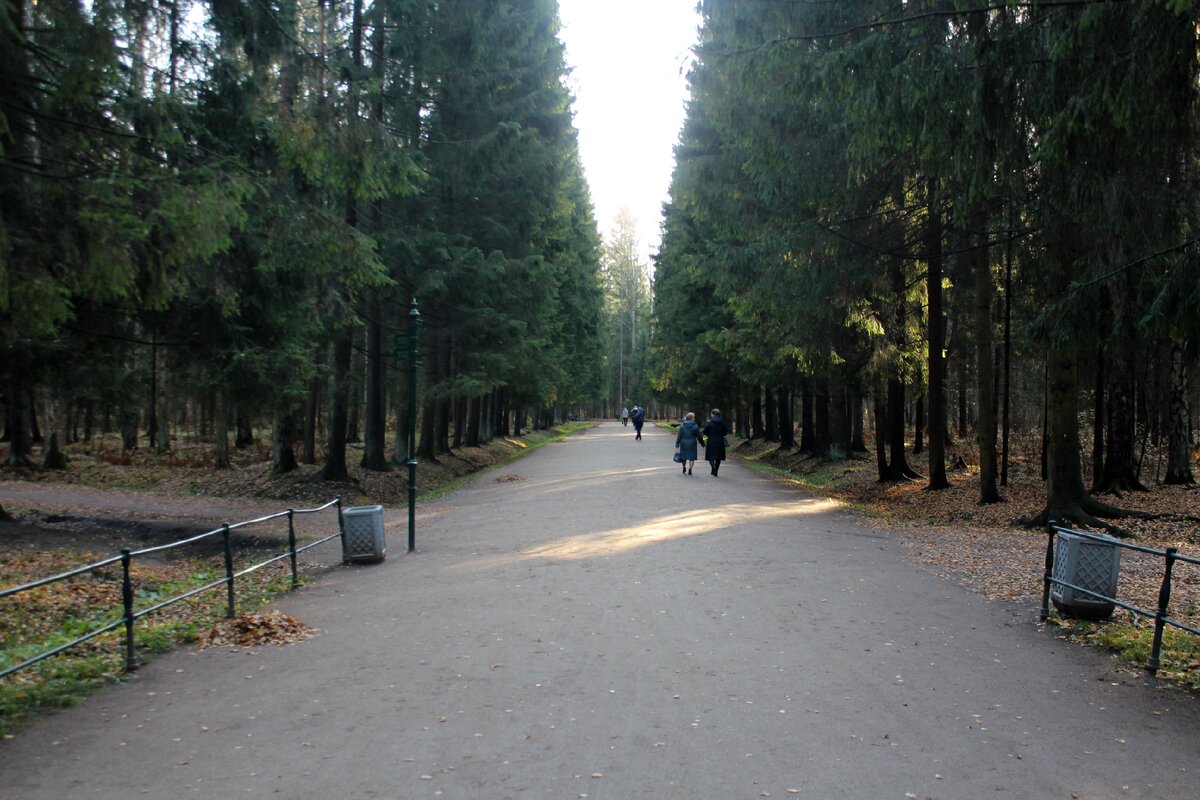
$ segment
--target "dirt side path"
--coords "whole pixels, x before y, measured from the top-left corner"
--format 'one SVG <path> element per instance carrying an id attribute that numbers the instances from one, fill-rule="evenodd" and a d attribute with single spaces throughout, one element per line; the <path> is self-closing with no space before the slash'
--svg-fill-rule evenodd
<path id="1" fill-rule="evenodd" d="M 68 484 L 0 481 L 0 507 L 34 513 L 34 521 L 0 522 L 0 547 L 41 546 L 72 548 L 106 555 L 116 553 L 121 547 L 141 547 L 166 543 L 220 527 L 223 522 L 238 522 L 272 515 L 288 509 L 287 501 L 156 494 L 147 492 L 118 492 Z M 287 520 L 280 519 L 235 532 L 235 542 L 273 547 L 287 541 Z M 294 517 L 298 537 L 321 537 L 336 530 L 336 510 Z M 335 542 L 308 553 L 306 558 L 327 561 L 341 557 Z M 324 504 L 296 504 L 292 506 L 298 510 Z"/>
<path id="2" fill-rule="evenodd" d="M 1189 798 L 1200 796 L 1200 708 L 1191 696 L 1151 689 L 1099 653 L 1060 643 L 1034 625 L 1035 609 L 991 603 L 910 563 L 895 537 L 730 463 L 715 480 L 704 469 L 683 477 L 670 462 L 671 437 L 649 428 L 639 444 L 629 428 L 611 423 L 539 451 L 420 510 L 417 555 L 403 557 L 399 531 L 388 530 L 394 555 L 381 565 L 337 571 L 277 606 L 324 631 L 309 643 L 246 652 L 183 650 L 159 659 L 128 681 L 0 743 L 0 792 L 6 800 L 210 796 L 318 798 L 718 798 L 798 797 L 891 798 Z"/>

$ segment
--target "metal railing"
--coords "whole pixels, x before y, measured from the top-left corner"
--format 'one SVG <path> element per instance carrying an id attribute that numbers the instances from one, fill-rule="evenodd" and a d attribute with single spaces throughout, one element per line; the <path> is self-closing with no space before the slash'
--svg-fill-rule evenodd
<path id="1" fill-rule="evenodd" d="M 1039 617 L 1043 622 L 1048 618 L 1052 584 L 1071 589 L 1148 618 L 1153 616 L 1155 623 L 1151 652 L 1146 668 L 1153 675 L 1159 670 L 1164 628 L 1168 625 L 1198 635 L 1200 630 L 1170 616 L 1169 612 L 1174 566 L 1180 562 L 1200 567 L 1200 559 L 1179 554 L 1176 547 L 1160 549 L 1127 543 L 1110 537 L 1071 529 L 1050 520 L 1048 524 L 1048 543 L 1046 552 L 1042 604 Z M 1158 598 L 1158 608 L 1153 611 L 1104 595 L 1053 576 L 1056 537 L 1061 532 L 1107 545 L 1163 558 L 1165 562 Z"/>
<path id="2" fill-rule="evenodd" d="M 118 563 L 122 564 L 122 616 L 69 642 L 49 649 L 0 671 L 0 679 L 123 626 L 124 630 L 125 669 L 130 672 L 138 667 L 134 641 L 134 627 L 137 620 L 224 584 L 226 588 L 227 619 L 236 616 L 235 580 L 284 559 L 290 559 L 292 589 L 299 585 L 297 555 L 340 536 L 345 543 L 345 530 L 340 496 L 323 505 L 309 509 L 291 509 L 251 520 L 223 524 L 218 528 L 189 538 L 166 544 L 138 549 L 123 548 L 118 555 L 52 576 L 0 591 L 0 600 L 25 592 L 99 570 Z M 198 542 L 221 535 L 224 560 L 224 576 L 143 609 L 135 610 L 131 567 L 134 558 L 162 552 Z M 288 549 L 283 553 L 235 572 L 230 534 L 234 530 L 283 518 L 288 519 Z M 337 532 L 297 547 L 294 516 L 321 512 L 333 506 L 337 508 Z"/>

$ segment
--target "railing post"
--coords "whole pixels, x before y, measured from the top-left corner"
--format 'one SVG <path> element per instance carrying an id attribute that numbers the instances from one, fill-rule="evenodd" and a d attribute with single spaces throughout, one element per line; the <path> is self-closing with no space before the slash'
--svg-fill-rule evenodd
<path id="1" fill-rule="evenodd" d="M 298 588 L 298 579 L 296 541 L 294 525 L 294 510 L 290 508 L 287 510 L 288 518 L 288 531 L 290 558 L 292 578 L 292 589 Z"/>
<path id="2" fill-rule="evenodd" d="M 341 495 L 336 495 L 335 501 L 337 512 L 337 521 L 339 534 L 341 538 L 341 543 L 343 555 L 343 563 L 346 563 L 346 555 L 348 552 L 342 505 L 342 500 Z"/>
<path id="3" fill-rule="evenodd" d="M 222 529 L 227 589 L 227 618 L 231 619 L 236 615 L 233 566 L 233 560 L 230 537 L 230 527 L 228 523 L 222 523 Z"/>
<path id="4" fill-rule="evenodd" d="M 1167 547 L 1165 555 L 1166 563 L 1162 583 L 1160 587 L 1158 607 L 1155 619 L 1155 627 L 1151 652 L 1146 669 L 1155 676 L 1159 668 L 1163 633 L 1170 599 L 1172 574 L 1178 551 L 1177 547 Z"/>
<path id="5" fill-rule="evenodd" d="M 1051 519 L 1047 522 L 1048 542 L 1045 558 L 1042 602 L 1039 617 L 1041 621 L 1047 620 L 1049 615 L 1050 594 L 1052 581 L 1054 554 L 1054 548 L 1057 524 L 1055 520 Z"/>
<path id="6" fill-rule="evenodd" d="M 131 577 L 131 551 L 128 547 L 120 550 L 123 571 L 122 598 L 124 612 L 125 634 L 125 670 L 134 671 L 138 667 L 137 663 L 134 638 L 134 625 L 135 621 L 133 605 L 133 593 Z"/>

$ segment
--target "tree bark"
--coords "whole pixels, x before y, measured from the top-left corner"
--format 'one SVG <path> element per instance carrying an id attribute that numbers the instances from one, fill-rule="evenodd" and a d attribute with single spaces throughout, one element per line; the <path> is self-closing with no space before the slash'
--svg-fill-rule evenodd
<path id="1" fill-rule="evenodd" d="M 814 396 L 814 416 L 815 450 L 822 458 L 829 458 L 832 442 L 830 411 L 829 383 L 827 378 L 817 378 L 813 380 Z"/>
<path id="2" fill-rule="evenodd" d="M 766 429 L 763 419 L 763 414 L 761 394 L 761 387 L 755 385 L 752 390 L 751 415 L 751 439 L 764 438 L 767 436 Z"/>
<path id="3" fill-rule="evenodd" d="M 306 401 L 302 459 L 305 464 L 311 465 L 316 464 L 317 421 L 320 413 L 320 379 L 314 378 L 311 383 Z"/>
<path id="4" fill-rule="evenodd" d="M 979 450 L 980 484 L 980 504 L 996 503 L 1001 500 L 997 485 L 996 429 L 993 372 L 993 338 L 992 305 L 994 288 L 985 233 L 981 235 L 981 243 L 973 254 L 975 286 L 975 333 L 977 364 L 976 370 L 978 405 L 978 418 L 976 433 Z"/>
<path id="5" fill-rule="evenodd" d="M 912 451 L 915 456 L 925 452 L 925 421 L 926 417 L 925 404 L 925 397 L 922 392 L 916 398 L 914 405 L 914 441 Z"/>
<path id="6" fill-rule="evenodd" d="M 1137 424 L 1134 405 L 1137 392 L 1138 336 L 1133 305 L 1136 288 L 1132 282 L 1132 275 L 1127 271 L 1123 277 L 1124 286 L 1110 296 L 1112 324 L 1109 350 L 1115 363 L 1124 367 L 1109 372 L 1107 416 L 1105 428 L 1107 432 L 1103 473 L 1092 489 L 1095 494 L 1109 493 L 1117 495 L 1127 491 L 1147 491 L 1139 479 L 1135 444 Z M 1118 255 L 1111 260 L 1117 264 Z"/>
<path id="7" fill-rule="evenodd" d="M 881 483 L 889 480 L 889 467 L 887 457 L 887 443 L 885 434 L 888 430 L 886 392 L 882 379 L 877 376 L 874 381 L 872 395 L 874 422 L 875 453 L 877 465 L 878 479 Z"/>
<path id="8" fill-rule="evenodd" d="M 272 475 L 281 475 L 296 470 L 298 466 L 293 446 L 293 442 L 295 431 L 295 423 L 294 416 L 290 413 L 277 416 L 273 425 L 272 446 Z"/>
<path id="9" fill-rule="evenodd" d="M 778 419 L 781 449 L 792 449 L 796 446 L 792 409 L 793 396 L 791 392 L 782 388 L 777 394 L 778 404 Z"/>
<path id="10" fill-rule="evenodd" d="M 779 421 L 777 417 L 777 413 L 778 407 L 776 401 L 776 395 L 768 385 L 764 390 L 763 408 L 765 416 L 765 439 L 768 441 L 779 441 Z"/>
<path id="11" fill-rule="evenodd" d="M 849 456 L 850 425 L 849 425 L 847 396 L 845 383 L 839 379 L 834 379 L 831 383 L 832 387 L 829 400 L 830 408 L 829 457 L 837 459 L 843 459 Z"/>
<path id="12" fill-rule="evenodd" d="M 1107 385 L 1104 343 L 1109 334 L 1108 308 L 1108 290 L 1100 286 L 1097 316 L 1095 377 L 1093 403 L 1093 432 L 1092 483 L 1093 487 L 1098 487 L 1102 481 L 1105 458 L 1105 434 L 1107 414 L 1105 400 Z"/>
<path id="13" fill-rule="evenodd" d="M 373 298 L 367 303 L 366 324 L 366 366 L 364 446 L 360 467 L 374 471 L 387 471 L 390 467 L 386 453 L 386 402 L 384 386 L 384 359 L 382 326 L 380 322 L 380 307 L 377 299 Z"/>
<path id="14" fill-rule="evenodd" d="M 32 465 L 32 442 L 29 421 L 30 414 L 28 406 L 29 393 L 26 389 L 26 380 L 19 365 L 9 364 L 8 392 L 5 407 L 6 414 L 5 425 L 10 438 L 9 454 L 6 463 L 9 467 L 24 467 Z"/>
<path id="15" fill-rule="evenodd" d="M 466 436 L 465 443 L 467 447 L 479 447 L 481 443 L 481 436 L 482 398 L 478 396 L 470 397 L 468 402 Z"/>
<path id="16" fill-rule="evenodd" d="M 227 400 L 225 388 L 217 385 L 214 389 L 214 407 L 213 411 L 214 423 L 214 467 L 218 469 L 225 469 L 230 467 L 230 456 L 228 436 L 228 417 Z"/>
<path id="17" fill-rule="evenodd" d="M 1167 471 L 1164 483 L 1170 485 L 1190 485 L 1196 483 L 1191 468 L 1191 447 L 1190 412 L 1187 397 L 1188 381 L 1186 367 L 1183 356 L 1184 352 L 1183 342 L 1174 339 L 1171 343 L 1171 380 L 1168 416 L 1169 432 L 1168 457 Z"/>
<path id="18" fill-rule="evenodd" d="M 929 479 L 926 489 L 938 490 L 950 487 L 946 471 L 945 458 L 947 435 L 947 421 L 945 387 L 945 362 L 943 351 L 945 347 L 945 333 L 942 284 L 943 270 L 942 242 L 943 230 L 940 205 L 940 192 L 934 179 L 930 179 L 927 240 L 928 345 L 929 461 Z"/>
<path id="19" fill-rule="evenodd" d="M 330 393 L 326 453 L 325 462 L 319 474 L 319 480 L 338 482 L 348 482 L 350 478 L 347 459 L 347 429 L 350 386 L 351 340 L 349 331 L 340 331 L 330 348 Z"/>

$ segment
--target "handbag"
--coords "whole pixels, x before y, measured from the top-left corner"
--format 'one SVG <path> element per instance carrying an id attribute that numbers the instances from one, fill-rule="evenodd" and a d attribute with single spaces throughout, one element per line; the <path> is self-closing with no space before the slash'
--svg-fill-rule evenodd
<path id="1" fill-rule="evenodd" d="M 723 446 L 727 448 L 729 447 L 729 443 L 728 438 L 727 436 L 723 436 Z"/>
<path id="2" fill-rule="evenodd" d="M 674 453 L 673 460 L 676 463 L 682 463 L 683 459 L 681 453 L 680 447 L 677 445 Z"/>

